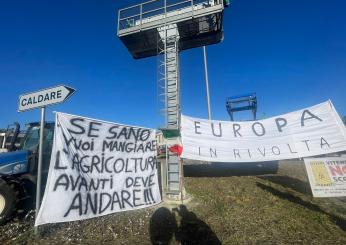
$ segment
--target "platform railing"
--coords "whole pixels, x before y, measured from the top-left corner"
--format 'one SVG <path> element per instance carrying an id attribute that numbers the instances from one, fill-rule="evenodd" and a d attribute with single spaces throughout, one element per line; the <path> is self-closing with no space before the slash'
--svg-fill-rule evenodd
<path id="1" fill-rule="evenodd" d="M 160 16 L 164 15 L 166 18 L 169 13 L 185 9 L 190 9 L 191 17 L 195 16 L 194 15 L 194 10 L 197 5 L 202 8 L 206 8 L 217 5 L 223 4 L 223 0 L 152 0 L 146 2 L 118 10 L 118 34 L 119 31 L 134 27 L 139 27 L 141 28 L 143 24 L 143 20 L 147 20 L 156 16 Z"/>

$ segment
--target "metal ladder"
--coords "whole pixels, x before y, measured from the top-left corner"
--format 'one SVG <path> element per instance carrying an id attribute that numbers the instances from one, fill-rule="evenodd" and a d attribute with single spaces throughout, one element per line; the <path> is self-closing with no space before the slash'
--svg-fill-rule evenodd
<path id="1" fill-rule="evenodd" d="M 159 101 L 165 105 L 161 110 L 165 115 L 165 123 L 167 128 L 172 129 L 178 129 L 180 104 L 179 70 L 179 56 L 178 47 L 179 37 L 178 30 L 175 24 L 162 27 L 158 28 L 159 33 L 158 44 L 159 63 L 158 65 L 159 69 L 158 74 L 159 75 L 158 82 L 158 87 L 160 90 L 158 94 L 159 96 Z"/>
<path id="2" fill-rule="evenodd" d="M 179 33 L 176 25 L 165 25 L 165 26 L 158 28 L 158 45 L 157 43 L 159 57 L 158 62 L 158 97 L 159 103 L 163 104 L 163 107 L 160 112 L 164 112 L 166 129 L 179 129 L 180 98 L 179 59 Z M 166 194 L 178 195 L 180 192 L 180 177 L 181 169 L 180 171 L 179 156 L 169 152 L 166 147 L 167 179 L 167 187 Z"/>
<path id="3" fill-rule="evenodd" d="M 169 194 L 177 195 L 179 194 L 181 190 L 180 181 L 180 175 L 181 171 L 179 162 L 179 158 L 177 155 L 169 153 L 167 153 L 167 179 L 167 189 L 166 193 Z"/>

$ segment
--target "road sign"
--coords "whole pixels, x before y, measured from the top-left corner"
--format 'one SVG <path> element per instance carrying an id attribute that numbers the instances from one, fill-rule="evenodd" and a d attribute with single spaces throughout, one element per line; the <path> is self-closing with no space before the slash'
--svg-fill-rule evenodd
<path id="1" fill-rule="evenodd" d="M 32 109 L 39 108 L 41 109 L 41 116 L 40 131 L 39 144 L 38 161 L 37 172 L 36 195 L 36 217 L 39 211 L 40 203 L 41 183 L 42 169 L 43 147 L 44 142 L 43 141 L 44 130 L 45 120 L 45 112 L 46 106 L 54 104 L 62 103 L 74 93 L 75 89 L 62 85 L 54 87 L 45 89 L 39 91 L 26 94 L 19 96 L 19 107 L 18 111 L 21 112 Z M 35 234 L 38 235 L 38 227 L 35 227 Z"/>
<path id="2" fill-rule="evenodd" d="M 50 105 L 64 102 L 64 101 L 72 95 L 75 91 L 75 89 L 68 87 L 64 85 L 60 85 L 52 88 L 49 88 L 35 92 L 22 95 L 19 98 L 19 107 L 18 111 L 20 112 L 36 108 L 43 107 Z"/>

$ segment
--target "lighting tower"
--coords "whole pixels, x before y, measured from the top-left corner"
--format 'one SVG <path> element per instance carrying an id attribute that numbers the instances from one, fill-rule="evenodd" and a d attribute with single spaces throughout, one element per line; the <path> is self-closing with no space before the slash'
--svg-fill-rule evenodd
<path id="1" fill-rule="evenodd" d="M 117 35 L 135 59 L 139 59 L 154 56 L 159 56 L 158 69 L 158 78 L 159 98 L 163 106 L 162 110 L 165 120 L 165 130 L 179 131 L 180 111 L 180 87 L 179 64 L 179 52 L 183 50 L 219 43 L 223 38 L 223 17 L 224 7 L 228 5 L 229 1 L 221 0 L 153 0 L 135 5 L 119 10 L 118 15 L 118 26 Z M 167 187 L 166 194 L 173 195 L 177 195 L 181 194 L 180 181 L 181 168 L 179 162 L 179 158 L 174 154 L 167 152 L 167 173 L 166 171 Z"/>

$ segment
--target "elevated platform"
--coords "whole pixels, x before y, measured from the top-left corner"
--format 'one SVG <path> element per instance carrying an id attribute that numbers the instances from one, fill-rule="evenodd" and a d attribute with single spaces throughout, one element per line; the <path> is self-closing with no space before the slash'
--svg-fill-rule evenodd
<path id="1" fill-rule="evenodd" d="M 183 50 L 203 46 L 219 43 L 223 38 L 222 24 L 224 7 L 223 0 L 155 0 L 143 3 L 119 10 L 118 17 L 118 29 L 117 34 L 134 58 L 137 59 L 158 55 L 158 47 L 163 45 L 160 41 L 158 28 L 165 26 L 174 26 L 178 29 L 179 35 L 179 50 Z"/>
<path id="2" fill-rule="evenodd" d="M 256 93 L 248 93 L 250 94 L 245 94 L 237 96 L 233 96 L 226 99 L 226 109 L 229 114 L 232 122 L 234 120 L 233 113 L 242 111 L 251 110 L 253 114 L 253 120 L 256 120 L 257 106 L 257 98 Z"/>

